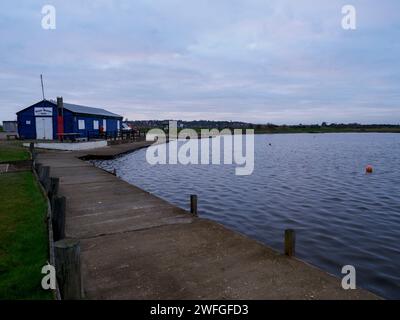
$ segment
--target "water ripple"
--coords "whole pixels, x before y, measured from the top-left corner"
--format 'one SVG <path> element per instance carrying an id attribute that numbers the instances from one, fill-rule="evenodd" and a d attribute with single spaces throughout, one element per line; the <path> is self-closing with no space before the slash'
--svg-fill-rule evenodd
<path id="1" fill-rule="evenodd" d="M 255 170 L 251 176 L 239 177 L 234 175 L 234 167 L 227 165 L 196 165 L 192 166 L 176 165 L 162 165 L 150 166 L 145 160 L 146 150 L 141 150 L 112 161 L 98 161 L 98 165 L 109 170 L 115 168 L 123 179 L 186 209 L 189 209 L 189 194 L 196 193 L 199 197 L 199 211 L 201 216 L 212 219 L 282 251 L 283 229 L 294 228 L 297 232 L 297 253 L 299 257 L 340 277 L 341 267 L 346 264 L 355 265 L 357 272 L 357 285 L 367 288 L 386 298 L 400 298 L 400 202 L 399 144 L 400 134 L 329 134 L 317 135 L 305 134 L 289 135 L 260 135 L 256 136 L 255 157 Z M 373 175 L 365 175 L 364 170 L 366 164 L 374 165 Z"/>

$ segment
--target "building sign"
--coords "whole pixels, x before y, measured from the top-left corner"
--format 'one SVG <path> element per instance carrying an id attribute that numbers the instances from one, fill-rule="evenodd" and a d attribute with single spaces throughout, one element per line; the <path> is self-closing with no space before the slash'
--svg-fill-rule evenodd
<path id="1" fill-rule="evenodd" d="M 37 116 L 52 116 L 53 114 L 53 108 L 49 107 L 35 107 L 34 110 L 34 115 Z"/>

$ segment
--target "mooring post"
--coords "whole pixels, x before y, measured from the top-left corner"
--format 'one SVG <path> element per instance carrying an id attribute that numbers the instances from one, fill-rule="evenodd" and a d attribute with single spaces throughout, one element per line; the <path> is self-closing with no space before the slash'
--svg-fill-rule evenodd
<path id="1" fill-rule="evenodd" d="M 34 148 L 34 144 L 32 141 L 29 145 L 29 151 L 31 155 L 32 164 L 31 167 L 32 171 L 35 170 L 35 166 L 36 154 Z"/>
<path id="2" fill-rule="evenodd" d="M 43 186 L 47 192 L 49 191 L 49 187 L 50 181 L 49 183 L 50 175 L 50 167 L 48 166 L 42 166 L 41 169 L 41 171 L 39 175 L 39 179 Z"/>
<path id="3" fill-rule="evenodd" d="M 58 195 L 59 185 L 59 178 L 54 177 L 50 177 L 50 185 L 48 195 L 51 202 L 55 196 Z"/>
<path id="4" fill-rule="evenodd" d="M 29 146 L 29 150 L 31 155 L 31 159 L 34 160 L 35 160 L 35 154 L 34 143 L 32 142 L 30 142 Z"/>
<path id="5" fill-rule="evenodd" d="M 77 300 L 83 298 L 80 255 L 80 244 L 79 240 L 73 239 L 65 239 L 55 242 L 55 251 L 56 273 L 61 295 L 64 300 Z"/>
<path id="6" fill-rule="evenodd" d="M 65 221 L 66 203 L 66 199 L 64 196 L 60 197 L 56 196 L 53 201 L 52 219 L 53 233 L 54 241 L 58 241 L 65 238 Z"/>
<path id="7" fill-rule="evenodd" d="M 290 257 L 295 256 L 295 231 L 292 229 L 286 229 L 285 232 L 284 250 L 286 255 Z"/>
<path id="8" fill-rule="evenodd" d="M 113 175 L 116 176 L 117 176 L 117 171 L 115 167 L 113 170 Z"/>
<path id="9" fill-rule="evenodd" d="M 51 177 L 50 178 L 49 185 L 48 196 L 52 210 L 54 207 L 54 202 L 55 198 L 58 194 L 59 186 L 59 178 Z"/>
<path id="10" fill-rule="evenodd" d="M 44 183 L 48 178 L 49 180 L 50 171 L 50 167 L 48 166 L 42 166 L 41 168 L 39 177 L 41 182 L 42 182 L 43 185 Z"/>
<path id="11" fill-rule="evenodd" d="M 191 213 L 197 216 L 198 215 L 197 202 L 197 195 L 190 195 L 190 203 Z"/>
<path id="12" fill-rule="evenodd" d="M 38 176 L 40 179 L 40 173 L 42 165 L 43 164 L 36 163 L 35 161 L 35 169 Z"/>

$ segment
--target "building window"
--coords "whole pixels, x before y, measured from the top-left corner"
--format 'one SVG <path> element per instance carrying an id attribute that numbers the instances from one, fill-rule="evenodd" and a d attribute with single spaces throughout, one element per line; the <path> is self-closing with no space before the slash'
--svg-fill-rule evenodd
<path id="1" fill-rule="evenodd" d="M 121 121 L 117 120 L 117 129 L 119 132 L 120 128 L 120 122 Z"/>
<path id="2" fill-rule="evenodd" d="M 99 121 L 98 120 L 94 120 L 93 123 L 93 128 L 94 130 L 98 130 L 99 128 Z"/>
<path id="3" fill-rule="evenodd" d="M 85 128 L 85 120 L 78 120 L 78 129 L 80 130 L 84 130 Z"/>
<path id="4" fill-rule="evenodd" d="M 31 123 L 31 121 L 30 120 L 26 120 L 26 125 L 30 125 Z"/>

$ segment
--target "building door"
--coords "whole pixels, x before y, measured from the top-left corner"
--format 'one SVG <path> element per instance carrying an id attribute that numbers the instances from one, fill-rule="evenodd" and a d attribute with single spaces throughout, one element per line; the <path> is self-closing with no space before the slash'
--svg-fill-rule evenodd
<path id="1" fill-rule="evenodd" d="M 103 119 L 103 129 L 105 133 L 107 130 L 107 123 L 106 119 Z"/>
<path id="2" fill-rule="evenodd" d="M 36 139 L 43 140 L 52 140 L 53 138 L 53 127 L 52 118 L 50 117 L 36 117 Z"/>

